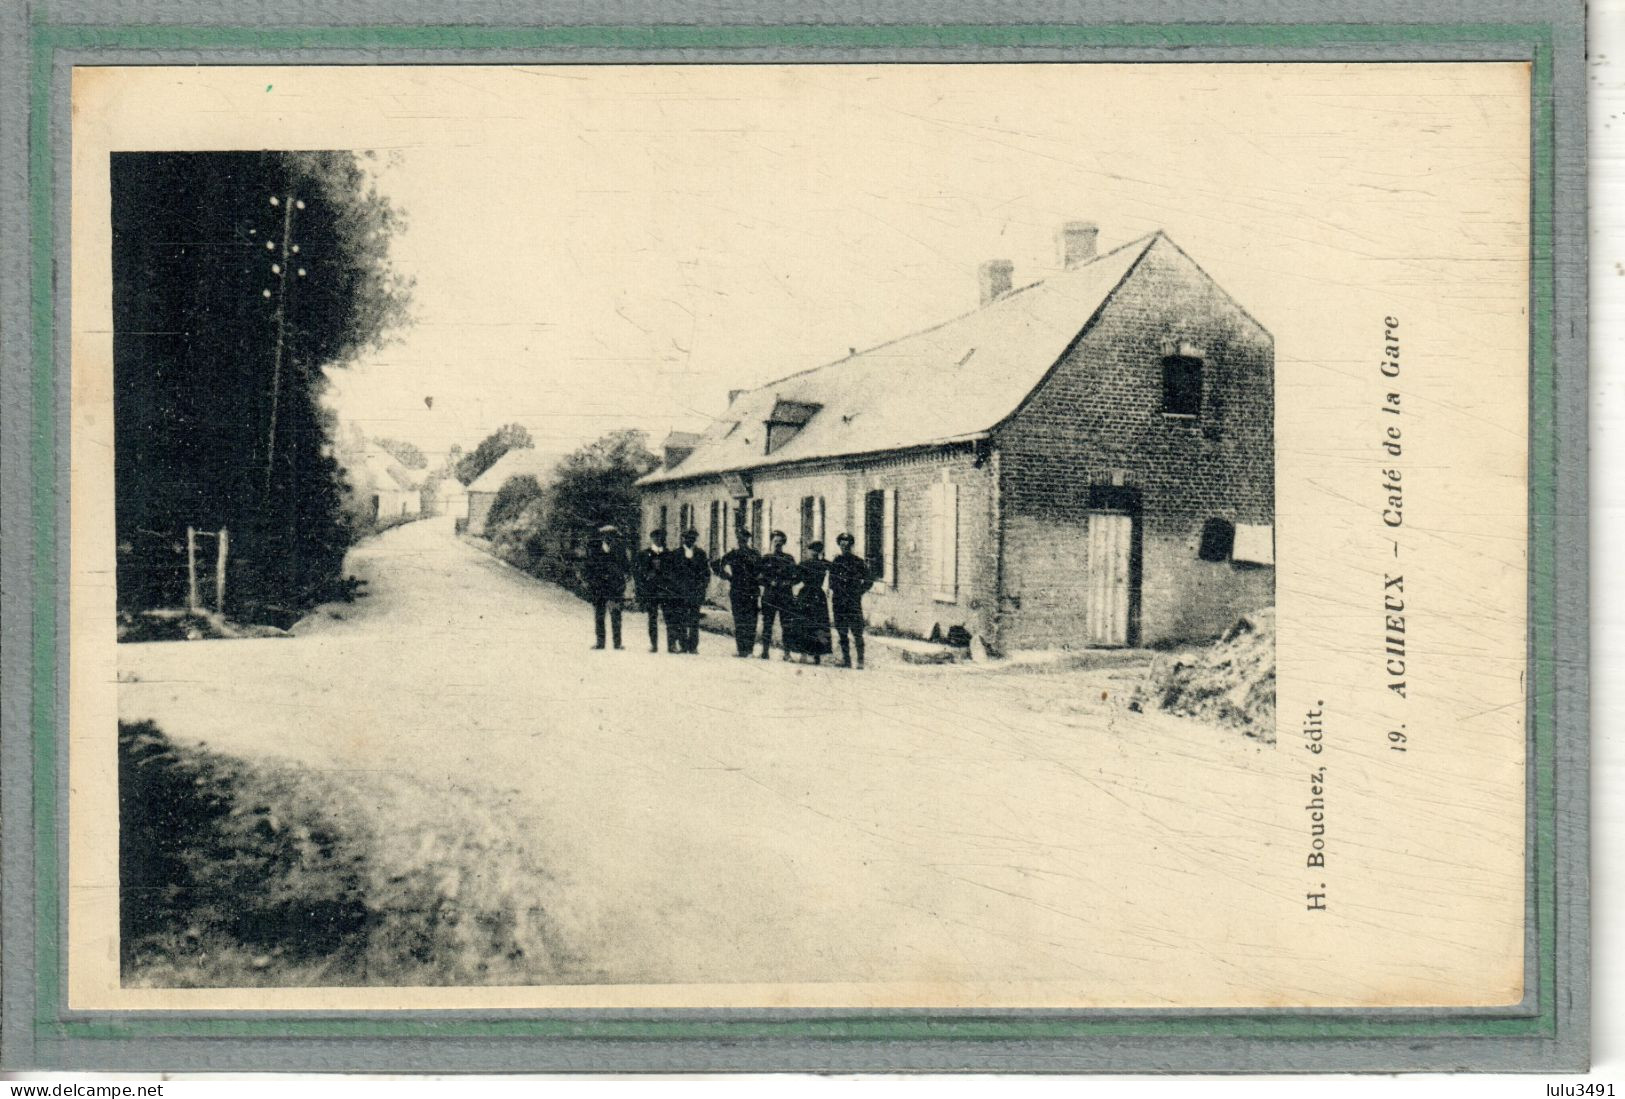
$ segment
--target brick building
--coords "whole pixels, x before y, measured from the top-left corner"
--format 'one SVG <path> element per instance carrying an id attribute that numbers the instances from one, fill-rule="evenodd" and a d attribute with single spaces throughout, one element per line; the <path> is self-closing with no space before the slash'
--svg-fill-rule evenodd
<path id="1" fill-rule="evenodd" d="M 947 635 L 957 625 L 997 649 L 1149 644 L 1214 636 L 1243 613 L 1274 603 L 1273 340 L 1185 253 L 1161 232 L 1097 256 L 1094 225 L 1070 222 L 1060 233 L 1064 269 L 1043 281 L 1013 289 L 1007 260 L 981 266 L 982 305 L 970 314 L 844 359 L 732 395 L 726 413 L 697 438 L 678 437 L 663 466 L 641 480 L 644 530 L 697 528 L 708 550 L 726 552 L 736 526 L 749 527 L 759 548 L 769 530 L 784 529 L 797 556 L 809 541 L 851 531 L 877 582 L 865 604 L 870 623 L 916 636 Z"/>

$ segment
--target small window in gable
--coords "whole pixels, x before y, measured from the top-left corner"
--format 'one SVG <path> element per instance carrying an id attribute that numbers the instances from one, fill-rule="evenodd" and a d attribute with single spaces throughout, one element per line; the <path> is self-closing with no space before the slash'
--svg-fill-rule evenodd
<path id="1" fill-rule="evenodd" d="M 1182 354 L 1165 356 L 1162 361 L 1163 391 L 1162 412 L 1166 417 L 1196 418 L 1200 416 L 1202 402 L 1203 360 L 1198 357 Z"/>
<path id="2" fill-rule="evenodd" d="M 1231 559 L 1235 538 L 1235 527 L 1230 521 L 1220 518 L 1210 518 L 1203 525 L 1198 553 L 1199 560 L 1213 562 L 1223 562 Z"/>

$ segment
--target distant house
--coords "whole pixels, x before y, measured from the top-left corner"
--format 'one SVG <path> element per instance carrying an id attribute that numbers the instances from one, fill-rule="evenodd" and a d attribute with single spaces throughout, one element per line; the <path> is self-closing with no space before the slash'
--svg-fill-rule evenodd
<path id="1" fill-rule="evenodd" d="M 1008 260 L 981 265 L 981 307 L 944 324 L 732 396 L 726 412 L 691 446 L 681 440 L 664 465 L 640 480 L 644 529 L 697 527 L 710 550 L 726 552 L 737 526 L 750 529 L 759 548 L 774 527 L 786 531 L 791 553 L 850 530 L 877 583 L 866 602 L 869 621 L 919 636 L 972 633 L 1001 648 L 1145 644 L 1213 636 L 1243 613 L 1273 603 L 1273 341 L 1270 334 L 1162 232 L 1097 256 L 1094 225 L 1071 222 L 1060 234 L 1064 270 L 1040 282 L 1014 289 Z"/>
<path id="2" fill-rule="evenodd" d="M 364 511 L 373 523 L 384 522 L 418 516 L 421 511 L 420 475 L 408 470 L 381 448 L 369 445 L 365 452 L 363 463 L 363 476 L 356 490 Z"/>
<path id="3" fill-rule="evenodd" d="M 449 515 L 465 517 L 467 513 L 467 490 L 456 477 L 448 473 L 425 485 L 423 499 L 425 514 L 438 516 Z"/>
<path id="4" fill-rule="evenodd" d="M 531 446 L 509 450 L 467 487 L 467 533 L 477 536 L 485 537 L 487 517 L 498 493 L 504 484 L 513 477 L 527 475 L 535 477 L 539 483 L 545 486 L 551 478 L 559 460 L 558 454 L 540 452 Z"/>

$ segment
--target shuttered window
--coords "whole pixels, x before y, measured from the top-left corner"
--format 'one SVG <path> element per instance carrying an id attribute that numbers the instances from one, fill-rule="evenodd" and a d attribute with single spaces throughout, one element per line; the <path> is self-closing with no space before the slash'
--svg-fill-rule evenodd
<path id="1" fill-rule="evenodd" d="M 896 513 L 896 489 L 875 489 L 866 492 L 863 501 L 863 515 L 859 530 L 862 540 L 862 553 L 867 562 L 871 579 L 875 582 L 895 589 L 897 584 Z"/>
<path id="2" fill-rule="evenodd" d="M 885 537 L 885 502 L 886 492 L 882 490 L 869 490 L 864 497 L 863 520 L 860 529 L 863 541 L 862 550 L 871 580 L 883 583 L 890 556 Z"/>
<path id="3" fill-rule="evenodd" d="M 809 544 L 818 538 L 815 532 L 816 498 L 812 496 L 801 497 L 800 506 L 799 551 L 798 556 L 803 557 L 807 556 Z"/>
<path id="4" fill-rule="evenodd" d="M 885 552 L 883 582 L 895 590 L 898 586 L 897 557 L 898 530 L 897 515 L 897 493 L 895 489 L 885 489 L 884 493 L 883 546 Z"/>
<path id="5" fill-rule="evenodd" d="M 719 502 L 712 500 L 709 505 L 708 522 L 707 555 L 713 558 L 718 557 L 719 549 L 720 529 L 719 516 Z"/>
<path id="6" fill-rule="evenodd" d="M 931 485 L 931 528 L 933 598 L 940 602 L 957 602 L 958 589 L 958 486 L 950 482 L 939 482 Z"/>

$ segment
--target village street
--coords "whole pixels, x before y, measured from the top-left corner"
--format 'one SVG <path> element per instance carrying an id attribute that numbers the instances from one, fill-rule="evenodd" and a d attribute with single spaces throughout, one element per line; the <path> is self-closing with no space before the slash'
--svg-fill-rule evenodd
<path id="1" fill-rule="evenodd" d="M 1180 973 L 1149 977 L 1161 949 L 1199 936 L 1224 945 L 1223 969 L 1270 956 L 1273 934 L 1254 914 L 1302 906 L 1301 898 L 1268 896 L 1256 867 L 1278 861 L 1290 817 L 1264 809 L 1301 796 L 1271 747 L 1194 722 L 1126 709 L 1133 671 L 986 670 L 971 666 L 917 666 L 880 655 L 864 673 L 732 657 L 731 639 L 703 633 L 698 657 L 649 653 L 641 614 L 627 614 L 624 651 L 592 651 L 591 609 L 571 594 L 523 575 L 454 536 L 448 518 L 407 523 L 356 548 L 349 568 L 368 581 L 366 597 L 307 619 L 290 639 L 121 644 L 120 718 L 154 720 L 170 736 L 245 757 L 283 757 L 319 769 L 397 770 L 489 798 L 543 855 L 548 905 L 576 982 L 672 982 L 1057 980 L 1143 988 L 1150 1002 L 1179 995 Z"/>

